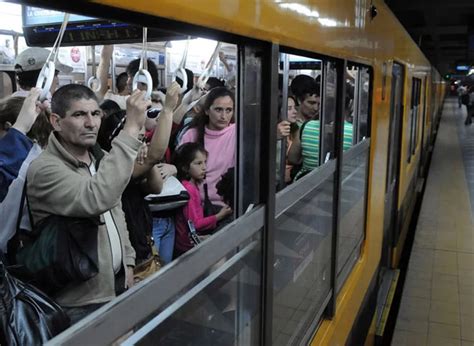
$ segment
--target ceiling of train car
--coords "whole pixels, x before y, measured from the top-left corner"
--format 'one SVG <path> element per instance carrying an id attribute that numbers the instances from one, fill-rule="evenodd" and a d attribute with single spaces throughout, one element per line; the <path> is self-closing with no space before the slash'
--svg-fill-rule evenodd
<path id="1" fill-rule="evenodd" d="M 438 69 L 442 75 L 452 74 L 460 74 L 456 70 L 456 65 L 474 65 L 474 0 L 385 0 L 387 4 L 428 58 Z"/>

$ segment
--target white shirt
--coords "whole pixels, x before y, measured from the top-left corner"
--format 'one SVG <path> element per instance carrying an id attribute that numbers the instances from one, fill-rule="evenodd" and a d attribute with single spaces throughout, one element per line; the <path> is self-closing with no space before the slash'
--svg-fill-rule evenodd
<path id="1" fill-rule="evenodd" d="M 106 211 L 103 215 L 105 222 L 110 243 L 111 247 L 112 255 L 112 260 L 114 272 L 117 273 L 120 271 L 122 264 L 122 253 L 120 237 L 116 226 L 110 211 Z M 96 170 L 93 163 L 89 166 L 89 170 L 92 176 L 96 174 Z"/>

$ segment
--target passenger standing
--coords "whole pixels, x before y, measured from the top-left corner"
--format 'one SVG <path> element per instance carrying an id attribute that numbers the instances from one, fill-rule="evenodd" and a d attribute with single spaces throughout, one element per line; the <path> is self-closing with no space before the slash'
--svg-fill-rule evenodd
<path id="1" fill-rule="evenodd" d="M 190 195 L 189 201 L 176 216 L 176 236 L 174 257 L 177 257 L 194 247 L 189 237 L 189 221 L 191 221 L 199 235 L 208 234 L 217 227 L 217 223 L 232 213 L 230 207 L 226 205 L 215 215 L 205 216 L 199 191 L 199 187 L 206 178 L 206 169 L 207 153 L 201 145 L 197 143 L 186 143 L 176 149 L 175 156 L 173 161 L 178 169 L 178 177 Z"/>
<path id="2" fill-rule="evenodd" d="M 319 120 L 320 106 L 320 89 L 319 85 L 312 77 L 305 75 L 298 75 L 293 80 L 290 87 L 293 94 L 296 98 L 298 105 L 297 123 L 300 127 L 305 121 L 312 120 Z"/>
<path id="3" fill-rule="evenodd" d="M 175 81 L 167 90 L 164 106 L 158 118 L 152 119 L 157 125 L 150 142 L 145 148 L 148 148 L 142 158 L 137 158 L 131 179 L 122 196 L 122 204 L 129 232 L 129 236 L 136 253 L 136 259 L 137 265 L 149 258 L 152 254 L 149 240 L 152 235 L 152 226 L 155 222 L 152 218 L 150 210 L 144 199 L 147 194 L 160 194 L 163 182 L 160 170 L 156 164 L 162 160 L 168 145 L 171 131 L 173 111 L 178 101 L 179 95 L 179 86 Z M 163 264 L 170 262 L 172 258 L 174 243 L 174 224 L 169 234 L 157 234 L 156 229 L 153 233 L 153 238 Z M 100 132 L 101 137 L 98 141 L 104 149 L 110 150 L 111 143 L 125 122 L 113 113 L 102 125 L 114 123 L 114 127 L 106 127 L 106 131 Z"/>
<path id="4" fill-rule="evenodd" d="M 463 94 L 464 96 L 467 92 L 467 88 L 463 85 L 460 85 L 457 89 L 458 100 L 458 104 L 459 108 L 461 108 L 463 103 L 462 100 Z"/>
<path id="5" fill-rule="evenodd" d="M 295 98 L 289 95 L 287 103 L 287 113 L 286 120 L 281 121 L 278 125 L 277 139 L 286 139 L 286 153 L 285 176 L 285 183 L 291 183 L 292 179 L 294 176 L 294 172 L 292 172 L 295 166 L 288 161 L 288 154 L 292 145 L 294 140 L 298 133 L 298 127 L 296 123 L 298 111 L 297 112 Z M 280 145 L 277 148 L 277 167 L 279 166 L 280 154 Z"/>
<path id="6" fill-rule="evenodd" d="M 471 85 L 466 92 L 467 98 L 466 108 L 467 110 L 467 114 L 465 122 L 465 125 L 471 125 L 472 123 L 472 118 L 474 115 L 474 85 Z"/>
<path id="7" fill-rule="evenodd" d="M 234 116 L 234 94 L 229 90 L 223 87 L 219 87 L 211 90 L 207 96 L 202 112 L 193 118 L 188 131 L 187 130 L 183 136 L 180 144 L 191 142 L 196 142 L 202 145 L 208 153 L 207 168 L 207 172 L 205 182 L 207 184 L 210 202 L 214 205 L 222 207 L 224 204 L 221 197 L 217 193 L 216 184 L 227 171 L 230 168 L 235 166 L 236 150 L 236 127 L 233 122 Z M 205 197 L 203 185 L 200 189 L 203 201 Z"/>
<path id="8" fill-rule="evenodd" d="M 132 90 L 132 82 L 135 75 L 138 72 L 140 63 L 140 59 L 133 60 L 127 65 L 126 70 L 127 79 L 126 80 L 126 86 L 121 92 L 118 88 L 117 94 L 108 88 L 108 76 L 110 67 L 110 63 L 114 50 L 114 45 L 104 45 L 101 52 L 101 58 L 98 66 L 97 75 L 100 81 L 100 89 L 95 93 L 99 101 L 111 100 L 117 103 L 121 109 L 126 109 L 126 101 Z M 152 89 L 156 90 L 158 86 L 158 71 L 154 62 L 150 58 L 147 61 L 147 67 L 152 79 Z M 124 78 L 123 74 L 119 74 L 120 79 L 117 78 L 117 87 L 122 86 Z M 143 90 L 147 87 L 139 80 L 138 85 L 138 89 Z"/>
<path id="9" fill-rule="evenodd" d="M 39 103 L 38 98 L 40 93 L 39 89 L 33 88 L 26 99 L 22 97 L 11 97 L 0 102 L 0 220 L 2 220 L 2 228 L 0 234 L 0 250 L 4 253 L 8 252 L 7 243 L 16 233 L 18 220 L 20 228 L 29 231 L 31 227 L 28 212 L 24 208 L 23 194 L 27 170 L 32 160 L 36 158 L 41 152 L 41 147 L 45 144 L 41 139 L 47 136 L 50 132 L 44 111 L 47 107 L 46 103 Z M 33 126 L 37 128 L 32 131 Z M 37 139 L 40 139 L 40 146 Z"/>
<path id="10" fill-rule="evenodd" d="M 131 177 L 136 156 L 141 144 L 137 137 L 144 124 L 146 110 L 151 102 L 144 100 L 144 92 L 136 91 L 127 99 L 127 121 L 123 129 L 113 141 L 110 153 L 106 153 L 97 169 L 96 165 L 97 157 L 91 151 L 96 142 L 102 114 L 95 95 L 89 88 L 79 85 L 67 85 L 57 90 L 52 99 L 52 114 L 50 119 L 55 131 L 50 136 L 48 146 L 38 159 L 33 161 L 28 171 L 27 193 L 33 218 L 36 223 L 50 215 L 57 215 L 73 217 L 100 217 L 103 224 L 99 225 L 98 239 L 99 273 L 89 280 L 66 287 L 54 297 L 70 316 L 72 323 L 76 322 L 115 297 L 118 292 L 133 285 L 133 267 L 135 263 L 135 253 L 130 243 L 123 213 L 120 202 L 121 196 Z"/>
<path id="11" fill-rule="evenodd" d="M 296 174 L 295 179 L 298 179 L 319 166 L 320 134 L 320 122 L 319 118 L 320 110 L 320 92 L 319 85 L 311 77 L 304 75 L 299 75 L 292 80 L 291 89 L 297 98 L 298 104 L 298 109 L 297 122 L 300 126 L 298 133 L 295 137 L 292 145 L 288 153 L 288 160 L 290 164 L 297 165 L 301 165 L 300 171 Z"/>
<path id="12" fill-rule="evenodd" d="M 11 95 L 14 97 L 26 97 L 31 88 L 35 87 L 39 75 L 48 58 L 50 51 L 44 48 L 31 47 L 20 53 L 15 60 L 15 67 L 14 65 L 18 83 L 20 88 Z M 47 98 L 51 100 L 51 95 L 56 89 L 58 85 L 58 76 L 59 72 L 66 73 L 71 73 L 73 69 L 57 60 L 54 65 L 56 69 L 53 81 Z"/>

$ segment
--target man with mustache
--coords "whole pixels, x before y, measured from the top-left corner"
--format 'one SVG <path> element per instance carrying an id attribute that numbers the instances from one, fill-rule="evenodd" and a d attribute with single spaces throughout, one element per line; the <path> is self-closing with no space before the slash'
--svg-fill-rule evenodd
<path id="1" fill-rule="evenodd" d="M 110 153 L 102 152 L 96 145 L 98 131 L 101 123 L 102 113 L 94 93 L 85 86 L 71 84 L 59 88 L 52 97 L 50 120 L 54 129 L 50 136 L 47 148 L 30 166 L 27 176 L 27 194 L 33 218 L 35 224 L 49 215 L 57 215 L 82 218 L 99 217 L 102 222 L 98 230 L 99 273 L 89 280 L 69 285 L 53 297 L 64 309 L 74 323 L 115 297 L 119 293 L 133 284 L 133 267 L 135 263 L 135 253 L 130 243 L 120 200 L 121 196 L 131 177 L 135 159 L 141 144 L 137 137 L 145 121 L 145 112 L 151 101 L 144 99 L 144 92 L 136 90 L 127 100 L 127 121 L 123 129 L 113 141 Z M 101 156 L 100 165 L 96 163 Z"/>

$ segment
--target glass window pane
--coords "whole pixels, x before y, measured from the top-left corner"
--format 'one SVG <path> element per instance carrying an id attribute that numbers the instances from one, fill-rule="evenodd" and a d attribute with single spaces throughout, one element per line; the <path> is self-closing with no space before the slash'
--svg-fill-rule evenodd
<path id="1" fill-rule="evenodd" d="M 370 80 L 370 76 L 369 72 L 367 68 L 362 68 L 360 73 L 359 104 L 358 132 L 357 141 L 360 141 L 369 136 L 369 113 L 369 100 Z"/>
<path id="2" fill-rule="evenodd" d="M 333 229 L 333 173 L 319 187 L 302 196 L 276 219 L 275 240 L 273 329 L 273 344 L 278 345 L 295 344 L 300 343 L 310 325 L 324 307 L 330 292 L 332 235 Z M 317 178 L 317 174 L 313 174 L 302 179 Z M 301 184 L 302 180 L 294 184 Z"/>
<path id="3" fill-rule="evenodd" d="M 357 100 L 359 89 L 359 67 L 355 66 L 348 66 L 346 70 L 345 89 L 344 112 L 343 137 L 343 150 L 345 151 L 351 148 L 354 143 L 356 142 L 354 134 L 354 125 L 356 125 L 358 120 L 358 107 Z"/>
<path id="4" fill-rule="evenodd" d="M 342 172 L 342 181 L 340 195 L 341 204 L 340 202 L 339 224 L 340 226 L 338 238 L 338 264 L 337 268 L 338 280 L 337 279 L 339 289 L 359 256 L 361 243 L 364 237 L 365 223 L 365 218 L 367 166 L 369 151 L 368 139 L 344 153 Z"/>
<path id="5" fill-rule="evenodd" d="M 125 344 L 146 345 L 247 345 L 258 344 L 260 335 L 261 285 L 261 240 L 260 235 L 244 247 L 227 257 L 227 261 L 216 264 L 209 272 L 202 276 L 203 280 L 196 287 L 201 286 L 198 293 L 188 300 L 186 294 L 192 291 L 188 290 L 176 301 L 185 300 L 184 304 L 170 313 L 172 306 L 162 311 L 136 332 L 127 340 Z"/>

